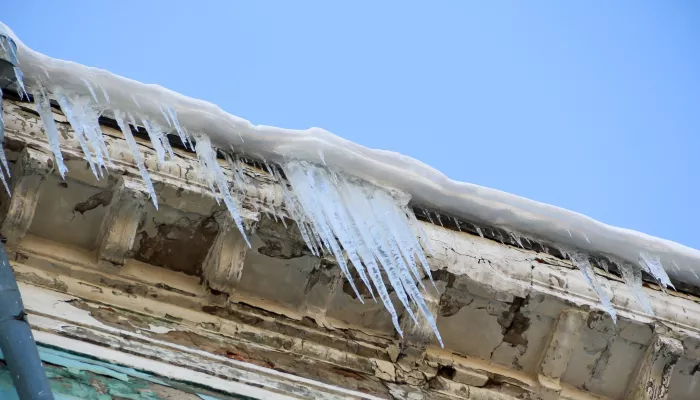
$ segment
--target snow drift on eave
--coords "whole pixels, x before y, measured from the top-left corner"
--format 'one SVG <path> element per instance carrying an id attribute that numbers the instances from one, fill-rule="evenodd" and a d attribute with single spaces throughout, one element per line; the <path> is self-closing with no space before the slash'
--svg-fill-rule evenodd
<path id="1" fill-rule="evenodd" d="M 8 28 L 0 23 L 0 32 L 5 31 L 17 42 L 19 62 L 28 83 L 36 85 L 43 79 L 60 93 L 83 94 L 81 102 L 91 96 L 97 103 L 100 92 L 105 106 L 101 111 L 114 115 L 122 126 L 130 122 L 135 125 L 134 114 L 149 118 L 140 122 L 148 131 L 160 158 L 165 157 L 168 148 L 159 148 L 165 129 L 179 134 L 185 143 L 188 139 L 187 132 L 206 132 L 214 146 L 225 150 L 234 145 L 238 152 L 255 156 L 286 167 L 291 159 L 326 164 L 330 170 L 341 171 L 348 176 L 354 176 L 381 186 L 392 187 L 412 195 L 414 203 L 430 207 L 477 222 L 500 227 L 513 232 L 553 243 L 564 249 L 589 280 L 605 305 L 609 300 L 597 282 L 586 252 L 606 255 L 623 269 L 623 276 L 638 296 L 641 285 L 641 270 L 651 273 L 663 287 L 671 284 L 661 265 L 669 266 L 672 278 L 695 285 L 700 284 L 695 273 L 700 263 L 700 252 L 676 243 L 628 230 L 609 226 L 577 213 L 480 186 L 450 180 L 438 171 L 411 158 L 392 152 L 369 149 L 336 136 L 322 129 L 293 130 L 257 125 L 227 113 L 211 103 L 189 98 L 156 85 L 149 85 L 118 76 L 106 71 L 48 57 L 24 46 Z M 319 219 L 307 210 L 303 200 L 299 199 L 299 210 L 308 221 L 300 225 L 322 230 L 325 217 Z M 221 192 L 222 185 L 213 163 L 209 161 L 208 179 Z M 212 155 L 209 151 L 197 152 L 204 167 Z M 315 170 L 324 168 L 318 166 L 305 170 L 318 180 Z M 290 180 L 296 192 L 294 178 Z M 98 143 L 87 147 L 100 147 Z"/>

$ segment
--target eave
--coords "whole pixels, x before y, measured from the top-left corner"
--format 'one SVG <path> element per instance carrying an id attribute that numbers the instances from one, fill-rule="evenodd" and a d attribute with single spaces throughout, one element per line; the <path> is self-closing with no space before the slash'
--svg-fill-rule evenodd
<path id="1" fill-rule="evenodd" d="M 367 396 L 359 392 L 344 392 L 342 387 L 378 395 L 460 397 L 465 389 L 472 395 L 513 397 L 523 393 L 567 398 L 620 397 L 657 362 L 676 367 L 670 380 L 672 399 L 694 399 L 691 388 L 700 378 L 693 367 L 700 363 L 700 308 L 696 296 L 670 291 L 667 295 L 651 284 L 644 288 L 656 315 L 644 314 L 618 276 L 596 270 L 621 318 L 616 326 L 601 310 L 596 295 L 570 262 L 544 252 L 542 246 L 526 249 L 441 226 L 422 223 L 434 251 L 430 263 L 440 291 L 427 296 L 447 344 L 444 350 L 437 347 L 427 326 L 414 326 L 404 317 L 408 334 L 402 341 L 396 337 L 384 309 L 368 301 L 363 305 L 342 290 L 344 282 L 332 258 L 319 259 L 309 254 L 295 229 L 286 229 L 265 214 L 284 218 L 280 187 L 264 170 L 246 166 L 247 186 L 241 191 L 247 224 L 259 237 L 251 251 L 236 246 L 236 231 L 226 230 L 228 214 L 217 212 L 218 207 L 205 182 L 197 176 L 197 163 L 192 154 L 178 149 L 176 158 L 161 166 L 146 157 L 162 206 L 156 212 L 138 184 L 138 173 L 119 131 L 107 125 L 102 126 L 115 167 L 99 182 L 92 176 L 63 116 L 56 110 L 55 117 L 65 135 L 61 146 L 70 171 L 64 183 L 55 173 L 41 124 L 28 103 L 4 101 L 5 148 L 13 164 L 13 198 L 2 198 L 3 222 L 2 227 L 24 295 L 38 342 L 92 353 L 108 347 L 122 354 L 140 355 L 142 368 L 163 353 L 175 358 L 158 360 L 171 365 L 193 357 L 187 368 L 202 369 L 202 360 L 215 360 L 202 373 L 229 380 L 252 362 L 279 372 L 254 370 L 268 382 L 252 381 L 241 384 L 273 391 L 283 382 L 299 389 L 308 384 L 290 375 L 297 375 L 332 385 L 314 384 L 320 396 Z M 197 222 L 213 217 L 217 227 L 189 250 L 184 237 L 174 237 L 174 245 L 162 247 L 164 233 L 157 230 L 185 216 Z M 142 251 L 141 237 L 157 238 L 153 249 L 180 253 L 168 256 Z M 644 354 L 655 345 L 670 349 L 669 357 L 656 360 Z M 575 338 L 564 347 L 549 339 L 560 336 Z M 143 154 L 153 154 L 146 141 L 141 142 Z M 87 204 L 82 214 L 75 211 L 76 204 Z M 231 362 L 230 357 L 248 362 L 243 366 Z M 592 350 L 601 340 L 608 345 Z M 219 350 L 238 349 L 230 354 Z"/>

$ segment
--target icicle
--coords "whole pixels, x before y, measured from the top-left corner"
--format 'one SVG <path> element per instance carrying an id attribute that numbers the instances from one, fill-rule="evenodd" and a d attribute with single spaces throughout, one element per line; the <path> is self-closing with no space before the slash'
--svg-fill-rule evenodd
<path id="1" fill-rule="evenodd" d="M 107 165 L 112 165 L 108 150 L 99 122 L 99 115 L 89 96 L 70 96 L 61 88 L 56 87 L 53 91 L 60 106 L 66 116 L 74 131 L 77 139 L 96 177 L 102 174 L 102 169 L 107 169 Z M 94 167 L 95 163 L 98 166 L 96 171 Z"/>
<path id="2" fill-rule="evenodd" d="M 320 256 L 320 251 L 317 250 L 316 243 L 312 240 L 312 236 L 308 234 L 305 224 L 305 219 L 296 201 L 296 199 L 289 191 L 285 182 L 276 168 L 272 168 L 272 172 L 278 182 L 280 182 L 283 192 L 285 207 L 289 215 L 297 224 L 301 235 L 310 251 L 316 256 Z M 227 154 L 227 160 L 231 166 L 232 162 Z"/>
<path id="3" fill-rule="evenodd" d="M 5 154 L 4 150 L 5 149 L 0 146 L 0 161 L 2 164 L 3 169 L 4 167 L 4 173 L 8 176 L 6 177 L 11 177 L 11 170 L 10 170 L 6 155 Z M 2 140 L 0 140 L 0 145 L 2 145 Z M 0 111 L 1 113 L 2 109 L 0 106 Z M 2 125 L 0 122 L 0 127 L 2 127 Z M 0 171 L 0 174 L 2 174 L 2 171 Z"/>
<path id="4" fill-rule="evenodd" d="M 654 315 L 653 309 L 647 296 L 644 291 L 641 271 L 639 267 L 626 263 L 619 263 L 618 265 L 623 279 L 634 295 L 639 305 L 649 314 Z"/>
<path id="5" fill-rule="evenodd" d="M 165 122 L 167 123 L 169 127 L 173 127 L 172 123 L 171 123 L 170 119 L 163 108 L 162 105 L 158 104 L 159 109 L 164 118 Z"/>
<path id="6" fill-rule="evenodd" d="M 374 256 L 383 268 L 398 298 L 414 322 L 417 323 L 417 319 L 410 306 L 409 298 L 406 293 L 399 270 L 400 266 L 396 265 L 396 255 L 391 255 L 391 249 L 388 243 L 388 238 L 377 217 L 373 212 L 371 203 L 366 191 L 362 197 L 362 191 L 354 190 L 349 193 L 354 199 L 354 203 L 365 204 L 355 209 L 362 214 L 362 221 L 364 229 L 360 230 L 361 234 L 366 231 L 367 235 L 365 240 Z"/>
<path id="7" fill-rule="evenodd" d="M 20 99 L 26 99 L 26 101 L 29 101 L 29 96 L 26 90 L 23 80 L 23 75 L 21 71 L 18 67 L 14 67 L 14 71 L 17 82 L 18 90 L 19 96 L 20 94 Z M 13 49 L 13 46 L 10 46 L 11 49 Z"/>
<path id="8" fill-rule="evenodd" d="M 430 215 L 430 212 L 426 209 L 424 208 L 422 209 L 424 216 L 426 216 L 430 223 L 434 225 L 436 225 L 435 224 Z"/>
<path id="9" fill-rule="evenodd" d="M 443 223 L 442 223 L 440 214 L 436 212 L 436 214 L 435 212 L 438 221 L 441 227 L 444 227 Z"/>
<path id="10" fill-rule="evenodd" d="M 474 225 L 475 229 L 479 235 L 483 240 L 484 236 L 484 235 L 480 227 L 476 225 Z"/>
<path id="11" fill-rule="evenodd" d="M 398 215 L 392 209 L 395 205 L 395 200 L 383 191 L 379 189 L 375 189 L 373 195 L 373 206 L 378 213 L 385 226 L 388 226 L 387 236 L 393 235 L 393 239 L 390 243 L 396 264 L 400 267 L 405 266 L 404 259 L 407 261 L 407 266 L 413 274 L 415 278 L 425 291 L 425 287 L 422 282 L 416 263 L 415 253 L 421 249 L 416 249 L 412 240 L 414 237 L 412 234 L 410 239 L 405 236 L 406 233 L 412 233 L 409 227 L 405 226 L 405 221 L 401 221 L 401 218 L 397 218 Z M 429 276 L 431 276 L 429 267 L 423 271 Z"/>
<path id="12" fill-rule="evenodd" d="M 609 273 L 609 266 L 607 261 L 603 259 L 599 259 L 601 260 L 598 260 L 601 267 L 604 270 L 608 273 Z"/>
<path id="13" fill-rule="evenodd" d="M 132 114 L 127 113 L 127 117 L 130 124 L 137 130 L 138 130 L 138 126 L 134 117 Z"/>
<path id="14" fill-rule="evenodd" d="M 13 59 L 18 61 L 15 45 L 14 47 L 8 40 L 8 46 L 12 55 Z"/>
<path id="15" fill-rule="evenodd" d="M 395 240 L 405 258 L 409 263 L 409 267 L 415 271 L 416 278 L 420 279 L 417 269 L 416 255 L 423 267 L 423 272 L 429 279 L 435 288 L 437 289 L 433 280 L 431 271 L 426 257 L 417 238 L 413 231 L 409 219 L 403 218 L 405 216 L 400 213 L 397 213 L 395 209 L 396 205 L 396 201 L 381 189 L 377 188 L 374 197 L 379 200 L 384 200 L 378 204 L 384 206 L 384 212 L 387 217 L 386 221 Z M 423 286 L 422 282 L 419 280 L 420 285 Z"/>
<path id="16" fill-rule="evenodd" d="M 142 122 L 148 134 L 157 156 L 160 165 L 164 165 L 166 158 L 166 151 L 170 158 L 174 158 L 174 154 L 170 146 L 166 136 L 162 128 L 158 125 L 142 117 Z"/>
<path id="17" fill-rule="evenodd" d="M 236 166 L 237 166 L 236 170 L 240 177 L 242 181 L 246 183 L 247 184 L 251 184 L 251 178 L 243 171 L 246 171 L 247 167 L 245 167 L 251 163 L 251 162 L 241 156 L 239 156 L 236 160 Z"/>
<path id="18" fill-rule="evenodd" d="M 71 125 L 75 133 L 75 136 L 87 160 L 93 174 L 98 180 L 99 178 L 92 155 L 84 136 L 81 123 L 75 118 L 72 108 L 67 99 L 66 96 L 61 93 L 57 93 L 56 96 L 58 104 Z"/>
<path id="19" fill-rule="evenodd" d="M 192 137 L 189 133 L 186 128 L 182 127 L 183 133 L 187 141 L 187 145 L 186 146 L 191 149 L 195 148 L 194 147 L 192 139 Z"/>
<path id="20" fill-rule="evenodd" d="M 574 237 L 573 236 L 570 230 L 567 228 L 566 230 L 568 233 L 570 237 Z"/>
<path id="21" fill-rule="evenodd" d="M 4 172 L 3 174 L 0 170 L 0 180 L 2 183 L 9 197 L 10 195 L 11 197 L 11 192 L 5 177 Z"/>
<path id="22" fill-rule="evenodd" d="M 234 200 L 231 195 L 228 183 L 216 157 L 216 153 L 212 147 L 208 136 L 201 134 L 196 136 L 196 144 L 195 149 L 201 168 L 210 171 L 206 175 L 212 179 L 216 185 L 219 192 L 223 198 L 223 200 L 237 227 L 241 233 L 248 247 L 251 247 L 244 227 L 243 220 L 239 211 L 239 206 Z"/>
<path id="23" fill-rule="evenodd" d="M 659 257 L 650 254 L 645 252 L 640 252 L 638 261 L 643 270 L 649 273 L 659 284 L 663 289 L 670 287 L 675 290 L 675 288 L 665 271 L 663 266 L 660 261 Z"/>
<path id="24" fill-rule="evenodd" d="M 407 206 L 404 207 L 404 212 L 414 233 L 418 238 L 426 254 L 433 255 L 434 253 L 426 232 L 423 228 L 422 224 L 417 219 L 415 214 L 412 209 Z"/>
<path id="25" fill-rule="evenodd" d="M 225 159 L 233 175 L 236 186 L 244 190 L 246 183 L 246 177 L 242 170 L 242 168 L 238 159 L 238 158 L 234 159 L 234 158 L 225 153 L 224 154 Z"/>
<path id="26" fill-rule="evenodd" d="M 287 164 L 288 171 L 287 175 L 295 190 L 297 196 L 307 216 L 327 248 L 329 248 L 335 257 L 338 264 L 359 300 L 363 302 L 358 290 L 350 273 L 340 246 L 335 235 L 343 244 L 347 243 L 350 247 L 349 252 L 353 251 L 352 244 L 347 237 L 348 233 L 340 223 L 341 217 L 338 209 L 333 210 L 328 208 L 331 201 L 322 201 L 319 197 L 332 196 L 331 189 L 315 169 L 304 170 L 299 164 Z"/>
<path id="27" fill-rule="evenodd" d="M 240 191 L 243 191 L 245 187 L 244 183 L 240 176 L 240 171 L 239 171 L 235 162 L 231 156 L 227 152 L 222 152 L 222 153 L 227 164 L 233 175 L 235 186 L 239 188 Z"/>
<path id="28" fill-rule="evenodd" d="M 459 232 L 462 232 L 460 226 L 460 224 L 457 218 L 455 217 L 453 217 L 455 224 L 458 229 Z"/>
<path id="29" fill-rule="evenodd" d="M 129 147 L 139 170 L 141 176 L 146 186 L 152 201 L 156 209 L 158 209 L 158 205 L 157 196 L 155 192 L 154 187 L 149 174 L 144 164 L 144 161 L 139 149 L 138 145 L 134 138 L 128 123 L 125 122 L 123 114 L 118 110 L 114 110 L 115 119 L 119 127 L 122 132 Z"/>
<path id="30" fill-rule="evenodd" d="M 266 171 L 274 179 L 272 180 L 276 180 L 273 173 L 271 168 L 269 164 L 266 162 L 263 163 L 263 164 Z"/>
<path id="31" fill-rule="evenodd" d="M 372 231 L 369 226 L 371 219 L 367 219 L 363 218 L 363 214 L 368 212 L 367 203 L 366 199 L 356 190 L 344 188 L 345 196 L 349 199 L 347 204 L 352 215 L 361 217 L 358 225 L 360 245 L 358 248 L 363 261 L 366 266 L 373 284 L 379 294 L 383 304 L 390 314 L 394 327 L 401 337 L 403 337 L 403 333 L 400 327 L 397 313 L 390 298 L 379 267 L 376 261 L 384 258 L 380 252 L 373 249 L 374 245 Z M 391 283 L 393 286 L 397 279 L 387 271 Z M 403 289 L 399 286 L 398 291 L 394 291 L 401 300 Z"/>
<path id="32" fill-rule="evenodd" d="M 314 248 L 312 236 L 334 255 L 341 269 L 358 296 L 357 290 L 344 257 L 344 250 L 361 279 L 370 291 L 373 285 L 390 314 L 397 331 L 401 334 L 396 311 L 393 307 L 379 267 L 384 271 L 397 297 L 413 320 L 417 321 L 418 316 L 413 312 L 412 305 L 416 306 L 419 314 L 426 319 L 442 344 L 436 324 L 417 286 L 423 286 L 417 264 L 420 259 L 425 275 L 432 279 L 426 257 L 414 232 L 418 227 L 413 222 L 405 204 L 399 205 L 397 199 L 384 190 L 359 179 L 351 179 L 340 173 L 332 172 L 321 166 L 301 161 L 289 161 L 284 166 L 285 173 L 294 190 L 293 194 L 285 192 L 285 202 L 288 211 L 296 221 L 309 247 Z M 305 215 L 300 217 L 300 208 Z"/>
<path id="33" fill-rule="evenodd" d="M 589 243 L 591 243 L 588 237 L 585 233 L 581 232 L 583 233 L 581 233 L 585 240 Z"/>
<path id="34" fill-rule="evenodd" d="M 566 259 L 567 257 L 571 258 L 569 256 L 569 252 L 567 250 L 563 249 L 560 248 L 559 251 L 564 259 Z"/>
<path id="35" fill-rule="evenodd" d="M 52 151 L 61 177 L 65 179 L 65 175 L 67 169 L 64 163 L 60 147 L 60 136 L 51 109 L 49 99 L 44 89 L 40 87 L 36 92 L 34 96 L 35 105 L 44 125 L 49 144 Z"/>
<path id="36" fill-rule="evenodd" d="M 518 245 L 519 247 L 524 248 L 519 234 L 515 232 L 508 232 L 509 234 L 514 240 Z"/>
<path id="37" fill-rule="evenodd" d="M 82 80 L 88 88 L 91 95 L 97 104 L 99 101 L 93 87 L 92 86 L 89 81 L 85 78 L 82 79 Z"/>
<path id="38" fill-rule="evenodd" d="M 614 322 L 616 322 L 617 314 L 607 294 L 596 278 L 595 272 L 589 261 L 589 258 L 587 254 L 580 252 L 570 252 L 570 258 L 572 262 L 582 273 L 586 280 L 596 293 L 605 311 L 610 315 Z"/>
<path id="39" fill-rule="evenodd" d="M 173 108 L 168 106 L 165 110 L 170 118 L 170 120 L 175 128 L 181 141 L 186 148 L 188 146 L 189 140 L 186 134 L 180 124 L 175 111 Z"/>
<path id="40" fill-rule="evenodd" d="M 204 180 L 207 184 L 209 188 L 210 192 L 213 195 L 218 207 L 220 206 L 222 197 L 215 188 L 215 184 L 217 179 L 215 175 L 215 170 L 212 168 L 205 168 L 204 165 L 209 165 L 208 161 L 204 161 L 198 152 L 198 158 L 200 163 L 200 167 L 198 171 L 198 176 Z M 202 153 L 204 157 L 204 155 L 208 156 L 208 154 Z M 212 149 L 213 152 L 216 153 L 216 151 Z M 214 158 L 216 158 L 216 154 L 214 154 Z"/>

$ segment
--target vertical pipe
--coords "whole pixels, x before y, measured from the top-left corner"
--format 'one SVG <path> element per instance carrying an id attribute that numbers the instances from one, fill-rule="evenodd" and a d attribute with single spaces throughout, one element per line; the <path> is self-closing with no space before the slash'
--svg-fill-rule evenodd
<path id="1" fill-rule="evenodd" d="M 10 371 L 11 377 L 20 400 L 45 400 L 54 398 L 52 393 L 38 353 L 37 347 L 27 320 L 19 290 L 5 250 L 4 244 L 0 243 L 0 349 L 3 353 L 5 361 Z"/>

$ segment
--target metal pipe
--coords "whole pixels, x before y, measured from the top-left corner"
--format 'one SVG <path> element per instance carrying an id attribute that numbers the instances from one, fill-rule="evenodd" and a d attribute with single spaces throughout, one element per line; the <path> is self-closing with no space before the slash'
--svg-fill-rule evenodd
<path id="1" fill-rule="evenodd" d="M 40 358 L 37 347 L 27 320 L 23 304 L 14 273 L 10 265 L 4 245 L 0 241 L 0 347 L 19 398 L 23 400 L 46 400 L 54 398 Z M 7 88 L 17 87 L 17 72 L 16 45 L 12 39 L 4 35 L 0 35 L 0 146 L 5 132 L 2 122 L 2 89 Z"/>
<path id="2" fill-rule="evenodd" d="M 38 353 L 37 347 L 27 320 L 19 290 L 5 250 L 4 244 L 0 243 L 0 349 L 8 366 L 13 383 L 20 399 L 25 400 L 40 400 L 54 399 L 52 392 Z"/>

